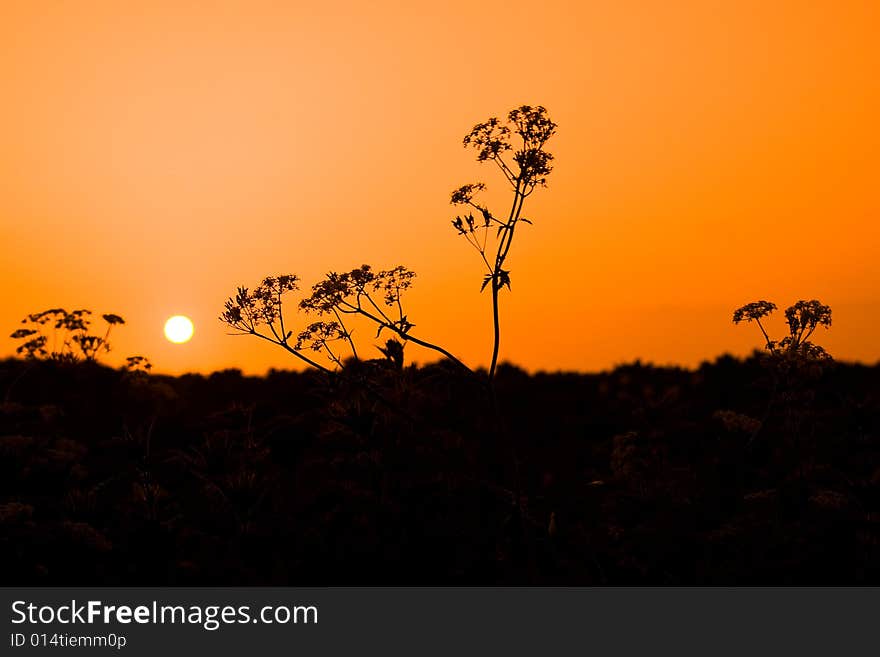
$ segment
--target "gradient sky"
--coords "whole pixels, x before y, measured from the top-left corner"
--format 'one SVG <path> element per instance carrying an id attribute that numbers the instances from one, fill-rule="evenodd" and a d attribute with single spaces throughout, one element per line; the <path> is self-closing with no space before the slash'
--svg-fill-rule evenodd
<path id="1" fill-rule="evenodd" d="M 838 359 L 880 360 L 880 38 L 880 3 L 872 1 L 488 2 L 117 2 L 6 0 L 0 4 L 0 288 L 0 354 L 12 354 L 14 342 L 5 337 L 26 313 L 60 305 L 121 314 L 129 323 L 117 332 L 111 364 L 133 353 L 148 355 L 161 372 L 239 367 L 249 372 L 297 365 L 289 355 L 255 339 L 228 337 L 216 318 L 228 294 L 271 273 L 294 272 L 311 282 L 328 270 L 405 264 L 420 274 L 408 304 L 419 335 L 442 343 L 470 364 L 487 364 L 491 346 L 489 294 L 478 294 L 482 273 L 474 254 L 450 227 L 449 191 L 461 184 L 482 179 L 502 202 L 502 180 L 460 146 L 471 125 L 523 103 L 546 105 L 560 130 L 547 148 L 557 156 L 549 187 L 531 197 L 524 213 L 536 224 L 519 233 L 511 260 L 514 293 L 504 295 L 502 357 L 532 369 L 599 369 L 635 359 L 690 365 L 724 352 L 745 354 L 760 343 L 754 327 L 730 324 L 733 308 L 762 297 L 783 306 L 814 296 L 833 307 L 834 327 L 818 339 Z M 178 313 L 193 317 L 197 334 L 186 346 L 172 345 L 161 335 L 164 319 Z"/>

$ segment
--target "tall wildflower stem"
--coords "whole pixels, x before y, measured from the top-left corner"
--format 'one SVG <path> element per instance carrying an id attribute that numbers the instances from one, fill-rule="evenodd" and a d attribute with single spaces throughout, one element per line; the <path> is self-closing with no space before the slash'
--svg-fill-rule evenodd
<path id="1" fill-rule="evenodd" d="M 479 253 L 488 270 L 483 280 L 481 290 L 491 283 L 493 341 L 488 376 L 490 386 L 494 384 L 499 359 L 501 331 L 500 308 L 500 292 L 503 287 L 511 288 L 510 272 L 505 268 L 519 221 L 532 223 L 522 215 L 525 200 L 537 187 L 546 185 L 546 179 L 552 169 L 553 155 L 543 149 L 556 130 L 556 124 L 550 120 L 544 107 L 522 105 L 508 114 L 506 123 L 495 117 L 476 125 L 463 139 L 463 146 L 475 148 L 478 162 L 490 161 L 494 162 L 511 188 L 513 195 L 506 221 L 497 219 L 488 208 L 474 200 L 476 195 L 487 187 L 482 183 L 471 183 L 458 188 L 451 195 L 451 204 L 469 206 L 478 212 L 478 217 L 472 212 L 452 219 L 452 225 Z M 496 229 L 497 248 L 491 265 L 486 255 L 486 242 L 490 229 Z M 513 134 L 520 136 L 521 143 L 514 149 L 509 140 Z M 505 154 L 511 150 L 512 164 L 505 160 Z M 482 231 L 482 240 L 474 234 Z"/>
<path id="2" fill-rule="evenodd" d="M 770 339 L 768 334 L 761 323 L 760 319 L 756 318 L 756 323 L 760 330 L 765 340 L 765 344 L 768 350 L 772 350 L 772 343 Z"/>
<path id="3" fill-rule="evenodd" d="M 464 146 L 475 148 L 478 162 L 491 161 L 497 165 L 513 193 L 506 222 L 496 218 L 487 207 L 474 200 L 477 193 L 485 189 L 484 183 L 472 183 L 456 189 L 451 196 L 451 204 L 469 206 L 477 212 L 477 216 L 472 212 L 452 219 L 452 225 L 479 253 L 488 271 L 483 279 L 481 291 L 490 284 L 493 330 L 492 351 L 487 381 L 495 434 L 500 444 L 509 447 L 512 464 L 514 510 L 522 532 L 524 491 L 520 468 L 520 448 L 517 435 L 507 432 L 507 418 L 501 407 L 495 380 L 498 366 L 501 332 L 500 307 L 500 293 L 503 287 L 511 288 L 511 277 L 506 265 L 519 222 L 533 223 L 522 216 L 525 199 L 539 186 L 544 186 L 552 167 L 553 156 L 544 150 L 545 143 L 555 132 L 556 124 L 549 119 L 545 108 L 524 105 L 511 111 L 507 118 L 507 124 L 494 117 L 475 126 L 463 140 Z M 486 244 L 490 230 L 494 230 L 497 243 L 491 265 L 486 253 Z M 521 137 L 521 144 L 515 151 L 509 141 L 513 133 Z M 512 165 L 505 161 L 504 153 L 512 151 Z M 534 564 L 531 553 L 527 558 L 531 570 Z M 475 234 L 482 231 L 482 239 Z"/>
<path id="4" fill-rule="evenodd" d="M 515 182 L 514 198 L 508 222 L 504 228 L 502 237 L 499 244 L 494 267 L 492 271 L 493 280 L 499 279 L 513 240 L 516 224 L 519 220 L 526 195 L 521 190 L 522 182 L 518 177 Z M 493 349 L 489 372 L 490 383 L 494 381 L 500 348 L 500 285 L 492 285 L 493 327 Z"/>

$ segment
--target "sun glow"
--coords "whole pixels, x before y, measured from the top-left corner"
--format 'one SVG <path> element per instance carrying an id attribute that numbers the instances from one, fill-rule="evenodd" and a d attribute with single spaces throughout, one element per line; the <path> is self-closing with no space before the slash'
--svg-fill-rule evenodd
<path id="1" fill-rule="evenodd" d="M 185 343 L 191 339 L 194 332 L 194 327 L 192 322 L 187 316 L 177 315 L 168 319 L 165 324 L 164 331 L 166 338 L 171 342 L 177 344 Z"/>

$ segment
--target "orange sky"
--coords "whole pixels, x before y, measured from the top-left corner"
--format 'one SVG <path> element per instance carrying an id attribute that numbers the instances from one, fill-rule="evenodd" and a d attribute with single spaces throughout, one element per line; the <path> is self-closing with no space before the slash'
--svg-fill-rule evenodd
<path id="1" fill-rule="evenodd" d="M 211 2 L 3 1 L 0 23 L 0 291 L 0 354 L 13 353 L 13 341 L 5 337 L 26 313 L 60 305 L 121 314 L 129 323 L 117 333 L 111 364 L 132 353 L 147 354 L 165 372 L 239 367 L 250 372 L 295 365 L 291 356 L 255 339 L 227 337 L 217 317 L 226 295 L 271 273 L 296 272 L 310 283 L 327 270 L 404 264 L 419 272 L 408 310 L 419 335 L 442 343 L 470 364 L 486 364 L 490 354 L 489 294 L 477 294 L 482 274 L 473 252 L 453 233 L 448 193 L 460 184 L 482 179 L 497 193 L 504 187 L 492 168 L 478 166 L 459 141 L 474 123 L 523 103 L 544 104 L 560 127 L 549 148 L 557 157 L 549 188 L 531 196 L 525 212 L 536 224 L 520 232 L 511 260 L 514 293 L 504 295 L 502 357 L 532 369 L 598 369 L 635 359 L 691 365 L 725 351 L 743 354 L 759 343 L 756 331 L 729 323 L 734 307 L 762 297 L 783 305 L 815 296 L 834 309 L 834 327 L 819 339 L 838 359 L 880 360 L 880 126 L 880 5 L 876 1 L 606 2 Z M 162 337 L 164 319 L 179 312 L 194 318 L 196 338 L 181 347 Z"/>

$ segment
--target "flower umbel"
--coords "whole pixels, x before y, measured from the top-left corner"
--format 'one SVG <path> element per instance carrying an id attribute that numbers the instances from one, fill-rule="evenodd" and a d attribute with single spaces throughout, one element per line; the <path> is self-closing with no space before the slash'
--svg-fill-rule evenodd
<path id="1" fill-rule="evenodd" d="M 762 300 L 756 302 L 750 303 L 743 306 L 734 311 L 733 318 L 733 322 L 737 324 L 743 321 L 749 322 L 759 320 L 775 311 L 777 307 L 774 303 Z"/>

